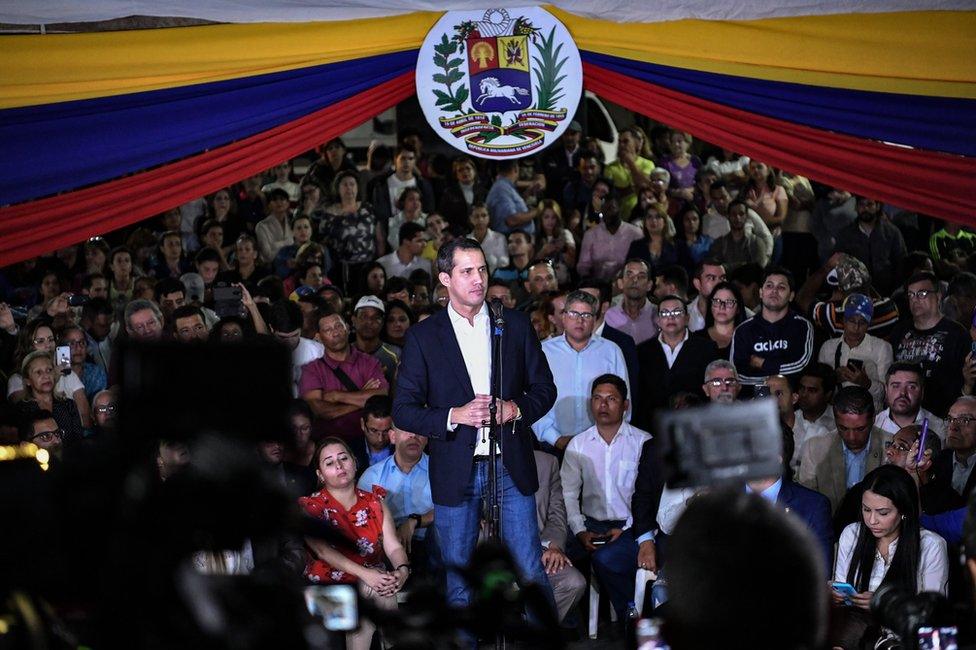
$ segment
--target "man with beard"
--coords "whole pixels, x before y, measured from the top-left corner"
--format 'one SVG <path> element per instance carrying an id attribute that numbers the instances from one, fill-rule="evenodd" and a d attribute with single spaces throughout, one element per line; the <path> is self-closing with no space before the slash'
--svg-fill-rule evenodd
<path id="1" fill-rule="evenodd" d="M 580 155 L 576 170 L 562 189 L 561 205 L 563 209 L 563 214 L 568 216 L 565 223 L 570 224 L 579 221 L 592 203 L 595 184 L 601 173 L 602 166 L 596 154 L 589 151 L 583 151 Z"/>
<path id="2" fill-rule="evenodd" d="M 702 390 L 711 403 L 732 404 L 738 397 L 741 387 L 735 367 L 728 360 L 718 359 L 706 366 Z"/>
<path id="3" fill-rule="evenodd" d="M 857 220 L 844 228 L 838 234 L 836 252 L 844 252 L 857 258 L 867 267 L 874 286 L 883 295 L 889 295 L 895 287 L 897 267 L 901 259 L 906 253 L 906 247 L 902 234 L 896 227 L 883 217 L 881 202 L 863 197 L 856 197 Z"/>
<path id="4" fill-rule="evenodd" d="M 749 263 L 755 263 L 765 267 L 770 258 L 770 254 L 760 239 L 746 230 L 747 213 L 749 209 L 746 203 L 740 200 L 734 200 L 729 204 L 728 213 L 729 233 L 722 236 L 715 240 L 709 250 L 709 256 L 714 258 L 730 270 Z"/>
<path id="5" fill-rule="evenodd" d="M 770 266 L 764 273 L 760 294 L 762 308 L 760 313 L 744 322 L 735 330 L 731 347 L 731 359 L 735 365 L 742 382 L 747 385 L 760 385 L 765 377 L 778 374 L 789 377 L 800 373 L 811 360 L 813 351 L 813 328 L 810 322 L 790 310 L 790 304 L 794 296 L 794 281 L 791 273 L 780 267 Z"/>
<path id="6" fill-rule="evenodd" d="M 581 277 L 594 277 L 608 281 L 613 281 L 627 256 L 631 243 L 642 238 L 641 228 L 621 220 L 620 203 L 615 193 L 611 192 L 605 197 L 600 215 L 600 222 L 596 227 L 590 228 L 583 235 L 577 269 Z"/>
<path id="7" fill-rule="evenodd" d="M 899 324 L 892 333 L 891 338 L 895 361 L 906 361 L 919 364 L 924 374 L 924 397 L 921 404 L 932 413 L 946 413 L 954 399 L 961 394 L 963 381 L 961 369 L 971 348 L 971 339 L 968 332 L 959 324 L 944 316 L 941 309 L 941 293 L 937 279 L 932 273 L 923 271 L 914 274 L 907 280 L 905 292 L 912 318 L 910 322 Z"/>
<path id="8" fill-rule="evenodd" d="M 916 424 L 921 425 L 925 419 L 929 419 L 929 433 L 937 435 L 944 442 L 947 434 L 943 420 L 921 406 L 924 395 L 923 373 L 920 367 L 916 364 L 905 362 L 896 362 L 888 368 L 885 379 L 885 391 L 888 408 L 877 414 L 874 426 L 890 434 L 894 434 L 905 427 Z"/>

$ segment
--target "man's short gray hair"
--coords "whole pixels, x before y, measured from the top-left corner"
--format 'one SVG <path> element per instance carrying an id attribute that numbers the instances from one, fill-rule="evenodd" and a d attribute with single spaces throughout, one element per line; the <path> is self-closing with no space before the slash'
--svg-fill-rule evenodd
<path id="1" fill-rule="evenodd" d="M 722 369 L 731 371 L 734 377 L 738 380 L 738 374 L 736 368 L 730 361 L 723 359 L 719 359 L 713 361 L 707 365 L 705 370 L 704 379 L 707 383 L 715 371 Z"/>
<path id="2" fill-rule="evenodd" d="M 575 290 L 567 295 L 565 302 L 566 307 L 567 306 L 574 302 L 583 303 L 591 307 L 595 315 L 599 308 L 599 303 L 597 298 L 588 292 L 580 290 Z"/>
<path id="3" fill-rule="evenodd" d="M 146 309 L 151 310 L 161 325 L 164 324 L 163 316 L 158 306 L 152 301 L 144 299 L 138 299 L 130 301 L 126 306 L 124 313 L 124 321 L 127 329 L 131 329 L 130 317 L 135 313 Z"/>

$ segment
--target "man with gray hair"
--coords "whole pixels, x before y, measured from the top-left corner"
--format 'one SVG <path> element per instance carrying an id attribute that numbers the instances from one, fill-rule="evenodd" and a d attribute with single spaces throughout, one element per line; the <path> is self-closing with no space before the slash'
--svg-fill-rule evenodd
<path id="1" fill-rule="evenodd" d="M 882 464 L 884 457 L 884 443 L 889 434 L 874 426 L 874 402 L 869 390 L 860 386 L 847 386 L 840 389 L 834 398 L 833 409 L 836 425 L 835 433 L 810 439 L 802 449 L 799 470 L 799 480 L 804 486 L 819 491 L 830 499 L 832 508 L 835 512 L 849 488 L 861 481 L 866 474 Z"/>
<path id="2" fill-rule="evenodd" d="M 602 337 L 592 335 L 599 306 L 597 298 L 587 292 L 577 290 L 568 295 L 562 317 L 564 333 L 543 342 L 542 349 L 553 375 L 557 391 L 556 401 L 552 409 L 532 426 L 538 439 L 561 452 L 575 435 L 593 426 L 593 417 L 589 409 L 591 381 L 604 374 L 612 374 L 622 378 L 630 391 L 630 382 L 625 361 L 618 345 Z M 624 421 L 630 421 L 629 409 Z"/>
<path id="3" fill-rule="evenodd" d="M 154 341 L 162 338 L 164 321 L 163 316 L 158 306 L 150 300 L 138 299 L 130 302 L 126 305 L 124 313 L 124 321 L 127 333 L 131 339 L 139 341 Z"/>
<path id="4" fill-rule="evenodd" d="M 735 366 L 730 361 L 723 359 L 718 359 L 708 364 L 705 369 L 702 390 L 711 402 L 720 403 L 731 403 L 736 400 L 741 390 L 741 386 Z"/>

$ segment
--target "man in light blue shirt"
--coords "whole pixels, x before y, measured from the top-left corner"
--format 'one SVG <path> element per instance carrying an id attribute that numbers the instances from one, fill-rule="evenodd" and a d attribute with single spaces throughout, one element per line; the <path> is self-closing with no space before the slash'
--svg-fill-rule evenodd
<path id="1" fill-rule="evenodd" d="M 594 379 L 607 373 L 621 377 L 630 389 L 626 365 L 621 350 L 615 343 L 593 334 L 598 302 L 590 293 L 575 290 L 567 298 L 563 315 L 564 334 L 544 341 L 542 347 L 551 369 L 557 390 L 556 402 L 552 409 L 532 426 L 538 439 L 560 451 L 564 450 L 573 436 L 593 426 L 594 422 L 589 407 L 591 388 Z M 630 420 L 629 406 L 625 415 L 625 422 Z"/>
<path id="2" fill-rule="evenodd" d="M 517 159 L 507 159 L 499 162 L 496 179 L 489 191 L 486 198 L 486 203 L 491 219 L 491 229 L 506 235 L 514 230 L 522 230 L 530 235 L 534 235 L 534 219 L 537 215 L 537 210 L 528 208 L 524 200 L 518 191 L 515 184 L 519 175 L 519 168 Z"/>
<path id="3" fill-rule="evenodd" d="M 439 568 L 439 555 L 433 533 L 434 508 L 430 488 L 428 458 L 423 452 L 427 442 L 426 437 L 394 427 L 390 430 L 390 439 L 394 446 L 393 455 L 365 470 L 358 482 L 359 489 L 370 491 L 376 485 L 386 490 L 385 502 L 393 516 L 397 531 L 397 536 L 411 560 L 411 573 Z"/>

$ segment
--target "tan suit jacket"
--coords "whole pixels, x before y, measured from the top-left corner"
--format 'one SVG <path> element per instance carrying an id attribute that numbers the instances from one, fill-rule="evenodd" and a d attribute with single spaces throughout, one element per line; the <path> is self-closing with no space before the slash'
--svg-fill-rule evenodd
<path id="1" fill-rule="evenodd" d="M 836 430 L 825 436 L 817 436 L 808 440 L 804 446 L 800 461 L 799 474 L 799 482 L 804 486 L 824 494 L 831 502 L 832 512 L 835 512 L 847 491 L 846 480 L 846 469 L 842 442 Z M 877 427 L 872 427 L 868 444 L 868 457 L 866 462 L 865 473 L 869 472 L 881 465 L 884 457 L 884 441 L 891 436 Z"/>

